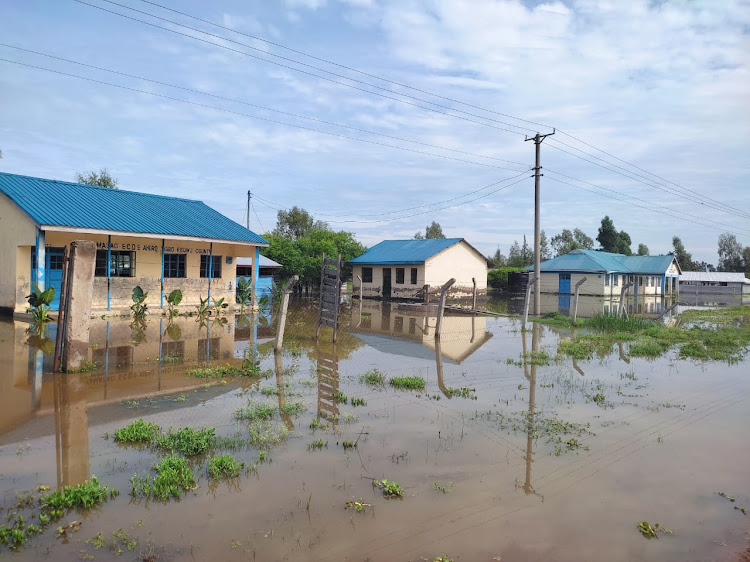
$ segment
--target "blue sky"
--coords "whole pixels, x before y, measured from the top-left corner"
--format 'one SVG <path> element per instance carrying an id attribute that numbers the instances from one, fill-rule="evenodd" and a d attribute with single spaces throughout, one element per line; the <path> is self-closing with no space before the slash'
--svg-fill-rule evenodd
<path id="1" fill-rule="evenodd" d="M 0 45 L 0 58 L 89 78 L 82 79 L 0 61 L 0 170 L 72 181 L 76 172 L 107 167 L 123 188 L 200 199 L 239 222 L 244 222 L 247 189 L 256 195 L 250 227 L 259 233 L 273 228 L 278 207 L 302 206 L 334 228 L 352 231 L 367 246 L 386 238 L 408 238 L 435 219 L 448 237 L 463 237 L 487 254 L 533 235 L 533 181 L 525 171 L 533 167 L 534 145 L 523 136 L 560 130 L 542 144 L 542 226 L 550 237 L 564 228 L 581 228 L 593 238 L 605 213 L 632 236 L 634 250 L 644 242 L 654 254 L 670 251 L 672 236 L 678 235 L 695 258 L 715 263 L 718 234 L 731 231 L 743 245 L 750 245 L 750 39 L 750 2 L 738 0 L 653 2 L 584 0 L 567 2 L 358 0 L 199 1 L 153 0 L 157 4 L 224 26 L 219 28 L 140 0 L 84 0 L 90 4 L 166 27 L 162 30 L 73 0 L 6 0 L 0 9 L 0 42 L 131 75 L 123 76 Z M 326 61 L 309 58 L 260 40 L 281 44 Z M 359 69 L 371 77 L 324 61 Z"/>

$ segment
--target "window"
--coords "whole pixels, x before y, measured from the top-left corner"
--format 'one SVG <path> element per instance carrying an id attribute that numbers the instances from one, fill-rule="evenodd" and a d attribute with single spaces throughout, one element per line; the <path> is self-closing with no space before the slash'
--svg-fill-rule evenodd
<path id="1" fill-rule="evenodd" d="M 221 278 L 222 256 L 215 256 L 201 255 L 200 268 L 200 278 Z M 211 270 L 209 273 L 209 264 L 211 264 Z"/>
<path id="2" fill-rule="evenodd" d="M 49 266 L 51 270 L 63 270 L 63 255 L 58 253 L 51 253 L 49 257 Z"/>
<path id="3" fill-rule="evenodd" d="M 613 286 L 618 286 L 619 282 L 619 276 L 618 274 L 614 274 L 613 277 Z"/>
<path id="4" fill-rule="evenodd" d="M 416 285 L 417 283 L 417 268 L 411 268 L 411 283 L 412 285 Z"/>
<path id="5" fill-rule="evenodd" d="M 186 278 L 186 255 L 184 254 L 164 253 L 164 278 Z"/>
<path id="6" fill-rule="evenodd" d="M 221 340 L 218 338 L 211 338 L 199 339 L 198 342 L 197 357 L 198 361 L 202 361 L 215 360 L 220 358 L 220 344 Z"/>
<path id="7" fill-rule="evenodd" d="M 365 283 L 372 283 L 373 275 L 373 268 L 371 267 L 363 267 L 362 270 L 362 282 Z"/>
<path id="8" fill-rule="evenodd" d="M 569 280 L 571 279 L 571 275 L 568 273 L 563 273 L 559 274 L 559 279 L 564 280 Z"/>
<path id="9" fill-rule="evenodd" d="M 605 286 L 609 286 L 610 282 L 610 276 L 609 274 L 605 274 L 604 277 L 604 284 Z"/>
<path id="10" fill-rule="evenodd" d="M 110 277 L 135 277 L 135 252 L 111 250 L 110 269 Z M 102 277 L 107 277 L 107 250 L 97 250 L 95 268 L 95 276 Z"/>
<path id="11" fill-rule="evenodd" d="M 396 283 L 399 284 L 403 284 L 405 280 L 405 268 L 396 268 Z"/>

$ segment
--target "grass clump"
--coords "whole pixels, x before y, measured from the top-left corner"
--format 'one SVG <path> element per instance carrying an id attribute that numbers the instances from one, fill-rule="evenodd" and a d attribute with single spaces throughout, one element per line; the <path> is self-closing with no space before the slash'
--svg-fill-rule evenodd
<path id="1" fill-rule="evenodd" d="M 411 376 L 407 377 L 397 377 L 391 378 L 389 382 L 392 387 L 400 389 L 417 390 L 423 390 L 426 384 L 424 378 L 415 376 Z"/>
<path id="2" fill-rule="evenodd" d="M 304 403 L 300 401 L 301 402 L 292 402 L 282 405 L 280 409 L 281 413 L 289 415 L 298 415 L 306 410 Z"/>
<path id="3" fill-rule="evenodd" d="M 208 463 L 207 470 L 209 477 L 213 479 L 228 478 L 238 477 L 244 465 L 244 463 L 237 460 L 231 455 L 227 454 L 211 457 Z"/>
<path id="4" fill-rule="evenodd" d="M 548 352 L 544 348 L 536 351 L 531 351 L 526 354 L 525 359 L 529 364 L 533 365 L 542 366 L 546 366 L 550 364 L 551 358 Z"/>
<path id="5" fill-rule="evenodd" d="M 100 484 L 96 476 L 92 476 L 91 480 L 85 482 L 74 486 L 66 486 L 59 490 L 50 493 L 40 499 L 41 512 L 50 520 L 60 519 L 64 514 L 65 510 L 74 509 L 88 509 L 106 500 L 108 496 L 116 495 L 118 493 L 114 489 L 110 492 L 109 488 Z"/>
<path id="6" fill-rule="evenodd" d="M 252 404 L 246 408 L 235 410 L 235 418 L 239 420 L 255 421 L 260 420 L 269 420 L 273 417 L 277 410 L 277 407 L 267 404 L 260 404 L 252 405 Z"/>
<path id="7" fill-rule="evenodd" d="M 154 440 L 159 433 L 159 426 L 151 422 L 146 422 L 142 418 L 134 421 L 130 424 L 122 428 L 115 430 L 114 435 L 115 441 L 129 443 L 135 443 L 150 442 Z"/>
<path id="8" fill-rule="evenodd" d="M 321 420 L 317 418 L 314 418 L 311 422 L 309 428 L 314 431 L 317 429 L 326 430 L 329 428 L 330 424 L 325 420 Z"/>
<path id="9" fill-rule="evenodd" d="M 216 441 L 215 432 L 215 428 L 205 428 L 198 430 L 187 427 L 181 428 L 175 431 L 170 427 L 167 433 L 156 438 L 155 442 L 155 446 L 168 451 L 181 453 L 186 456 L 192 456 L 204 453 L 208 449 L 214 446 Z"/>
<path id="10" fill-rule="evenodd" d="M 666 534 L 674 534 L 673 531 L 665 528 L 660 528 L 660 524 L 656 523 L 652 525 L 646 521 L 640 521 L 637 525 L 639 532 L 647 539 L 658 538 L 658 532 Z"/>
<path id="11" fill-rule="evenodd" d="M 581 320 L 581 325 L 600 331 L 607 332 L 638 332 L 655 325 L 655 321 L 637 316 L 621 316 L 615 313 L 605 313 L 593 316 L 593 317 Z"/>
<path id="12" fill-rule="evenodd" d="M 262 371 L 259 362 L 248 359 L 244 359 L 240 365 L 236 365 L 228 364 L 221 366 L 210 367 L 191 369 L 187 371 L 187 375 L 197 378 L 220 378 L 240 376 L 243 377 L 258 377 L 262 375 Z"/>
<path id="13" fill-rule="evenodd" d="M 343 404 L 347 404 L 348 402 L 348 397 L 343 393 L 339 391 L 338 391 L 333 394 L 333 398 L 336 403 Z"/>
<path id="14" fill-rule="evenodd" d="M 360 376 L 360 381 L 372 386 L 383 386 L 387 377 L 383 373 L 376 369 L 373 369 Z"/>
<path id="15" fill-rule="evenodd" d="M 362 398 L 352 398 L 350 402 L 352 407 L 362 406 L 366 406 L 366 401 Z"/>
<path id="16" fill-rule="evenodd" d="M 653 358 L 661 356 L 666 350 L 668 346 L 666 346 L 661 342 L 649 336 L 640 337 L 630 344 L 630 352 L 631 356 L 640 357 L 646 357 Z"/>
<path id="17" fill-rule="evenodd" d="M 321 439 L 317 439 L 307 445 L 308 450 L 320 450 L 324 447 L 328 447 L 328 441 L 324 441 Z"/>
<path id="18" fill-rule="evenodd" d="M 153 468 L 157 473 L 156 478 L 149 475 L 140 476 L 136 474 L 131 477 L 131 494 L 135 497 L 141 496 L 166 501 L 172 498 L 179 499 L 184 491 L 192 490 L 196 487 L 195 477 L 192 471 L 188 466 L 185 458 L 175 455 L 171 455 L 156 463 Z"/>
<path id="19" fill-rule="evenodd" d="M 265 419 L 263 420 L 256 420 L 249 425 L 249 443 L 254 447 L 258 449 L 267 450 L 276 445 L 284 441 L 288 435 L 288 430 L 284 424 L 275 424 L 270 420 Z"/>
<path id="20" fill-rule="evenodd" d="M 455 388 L 447 387 L 444 392 L 448 398 L 458 397 L 472 399 L 477 400 L 475 393 L 477 389 L 464 387 L 459 388 Z"/>
<path id="21" fill-rule="evenodd" d="M 404 494 L 403 488 L 398 483 L 394 481 L 390 481 L 386 479 L 378 480 L 374 479 L 373 482 L 373 486 L 381 489 L 385 498 L 403 498 Z"/>

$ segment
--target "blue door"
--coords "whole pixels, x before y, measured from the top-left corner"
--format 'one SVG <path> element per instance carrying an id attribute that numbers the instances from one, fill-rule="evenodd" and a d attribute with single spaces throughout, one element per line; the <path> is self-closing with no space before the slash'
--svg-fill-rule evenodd
<path id="1" fill-rule="evenodd" d="M 559 276 L 559 284 L 558 293 L 561 295 L 570 295 L 571 291 L 571 276 L 568 272 L 567 274 L 563 273 L 562 272 Z"/>
<path id="2" fill-rule="evenodd" d="M 46 254 L 45 273 L 46 280 L 45 288 L 52 287 L 55 289 L 55 297 L 51 305 L 51 309 L 55 310 L 59 309 L 59 304 L 62 281 L 62 272 L 64 252 L 64 248 L 55 248 L 47 247 L 45 254 Z"/>

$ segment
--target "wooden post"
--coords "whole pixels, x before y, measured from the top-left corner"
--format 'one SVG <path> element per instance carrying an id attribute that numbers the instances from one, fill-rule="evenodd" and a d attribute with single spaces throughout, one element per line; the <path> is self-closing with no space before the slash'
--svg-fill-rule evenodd
<path id="1" fill-rule="evenodd" d="M 430 299 L 429 294 L 429 288 L 430 288 L 429 284 L 425 284 L 423 287 L 424 298 L 424 302 L 425 304 L 429 304 Z"/>
<path id="2" fill-rule="evenodd" d="M 363 298 L 363 284 L 362 277 L 358 275 L 357 274 L 357 278 L 359 281 L 359 292 L 360 308 Z"/>
<path id="3" fill-rule="evenodd" d="M 621 290 L 619 305 L 618 310 L 618 316 L 623 314 L 624 307 L 624 295 L 628 288 L 629 289 L 633 284 L 633 282 L 629 282 L 625 284 L 624 284 Z"/>
<path id="4" fill-rule="evenodd" d="M 447 293 L 449 289 L 455 282 L 455 278 L 452 278 L 442 286 L 441 291 L 437 315 L 437 320 L 435 332 L 435 338 L 439 338 L 440 336 L 442 324 L 444 309 Z"/>
<path id="5" fill-rule="evenodd" d="M 574 305 L 572 321 L 575 323 L 577 318 L 577 312 L 580 288 L 587 279 L 588 278 L 584 277 L 579 281 L 575 284 L 574 299 Z"/>
<path id="6" fill-rule="evenodd" d="M 526 330 L 526 326 L 528 318 L 528 313 L 530 301 L 530 292 L 532 287 L 537 280 L 537 278 L 533 276 L 530 276 L 527 284 L 525 296 L 524 311 L 522 322 L 522 330 Z"/>
<path id="7" fill-rule="evenodd" d="M 282 298 L 279 319 L 277 329 L 276 340 L 274 350 L 280 352 L 282 348 L 283 342 L 289 297 L 291 289 L 297 282 L 299 278 L 298 275 L 294 275 L 284 286 L 282 292 Z"/>
<path id="8" fill-rule="evenodd" d="M 321 265 L 321 274 L 318 323 L 316 331 L 316 339 L 319 338 L 320 329 L 321 325 L 326 325 L 332 327 L 333 331 L 333 342 L 336 343 L 339 318 L 341 270 L 342 261 L 340 253 L 336 260 L 326 258 L 324 253 Z"/>
<path id="9" fill-rule="evenodd" d="M 316 330 L 316 339 L 320 338 L 319 337 L 320 330 L 321 324 L 321 317 L 323 309 L 323 301 L 324 283 L 325 257 L 325 253 L 322 254 L 321 276 L 320 280 L 319 297 L 319 315 L 318 322 Z"/>
<path id="10" fill-rule="evenodd" d="M 473 294 L 472 309 L 476 311 L 477 301 L 477 287 L 476 278 L 472 278 L 473 288 Z"/>
<path id="11" fill-rule="evenodd" d="M 56 338 L 53 365 L 53 372 L 56 373 L 60 370 L 62 355 L 62 351 L 64 323 L 64 317 L 67 306 L 67 297 L 66 293 L 67 289 L 68 264 L 69 256 L 69 247 L 64 247 L 62 273 L 61 289 L 59 297 Z"/>

